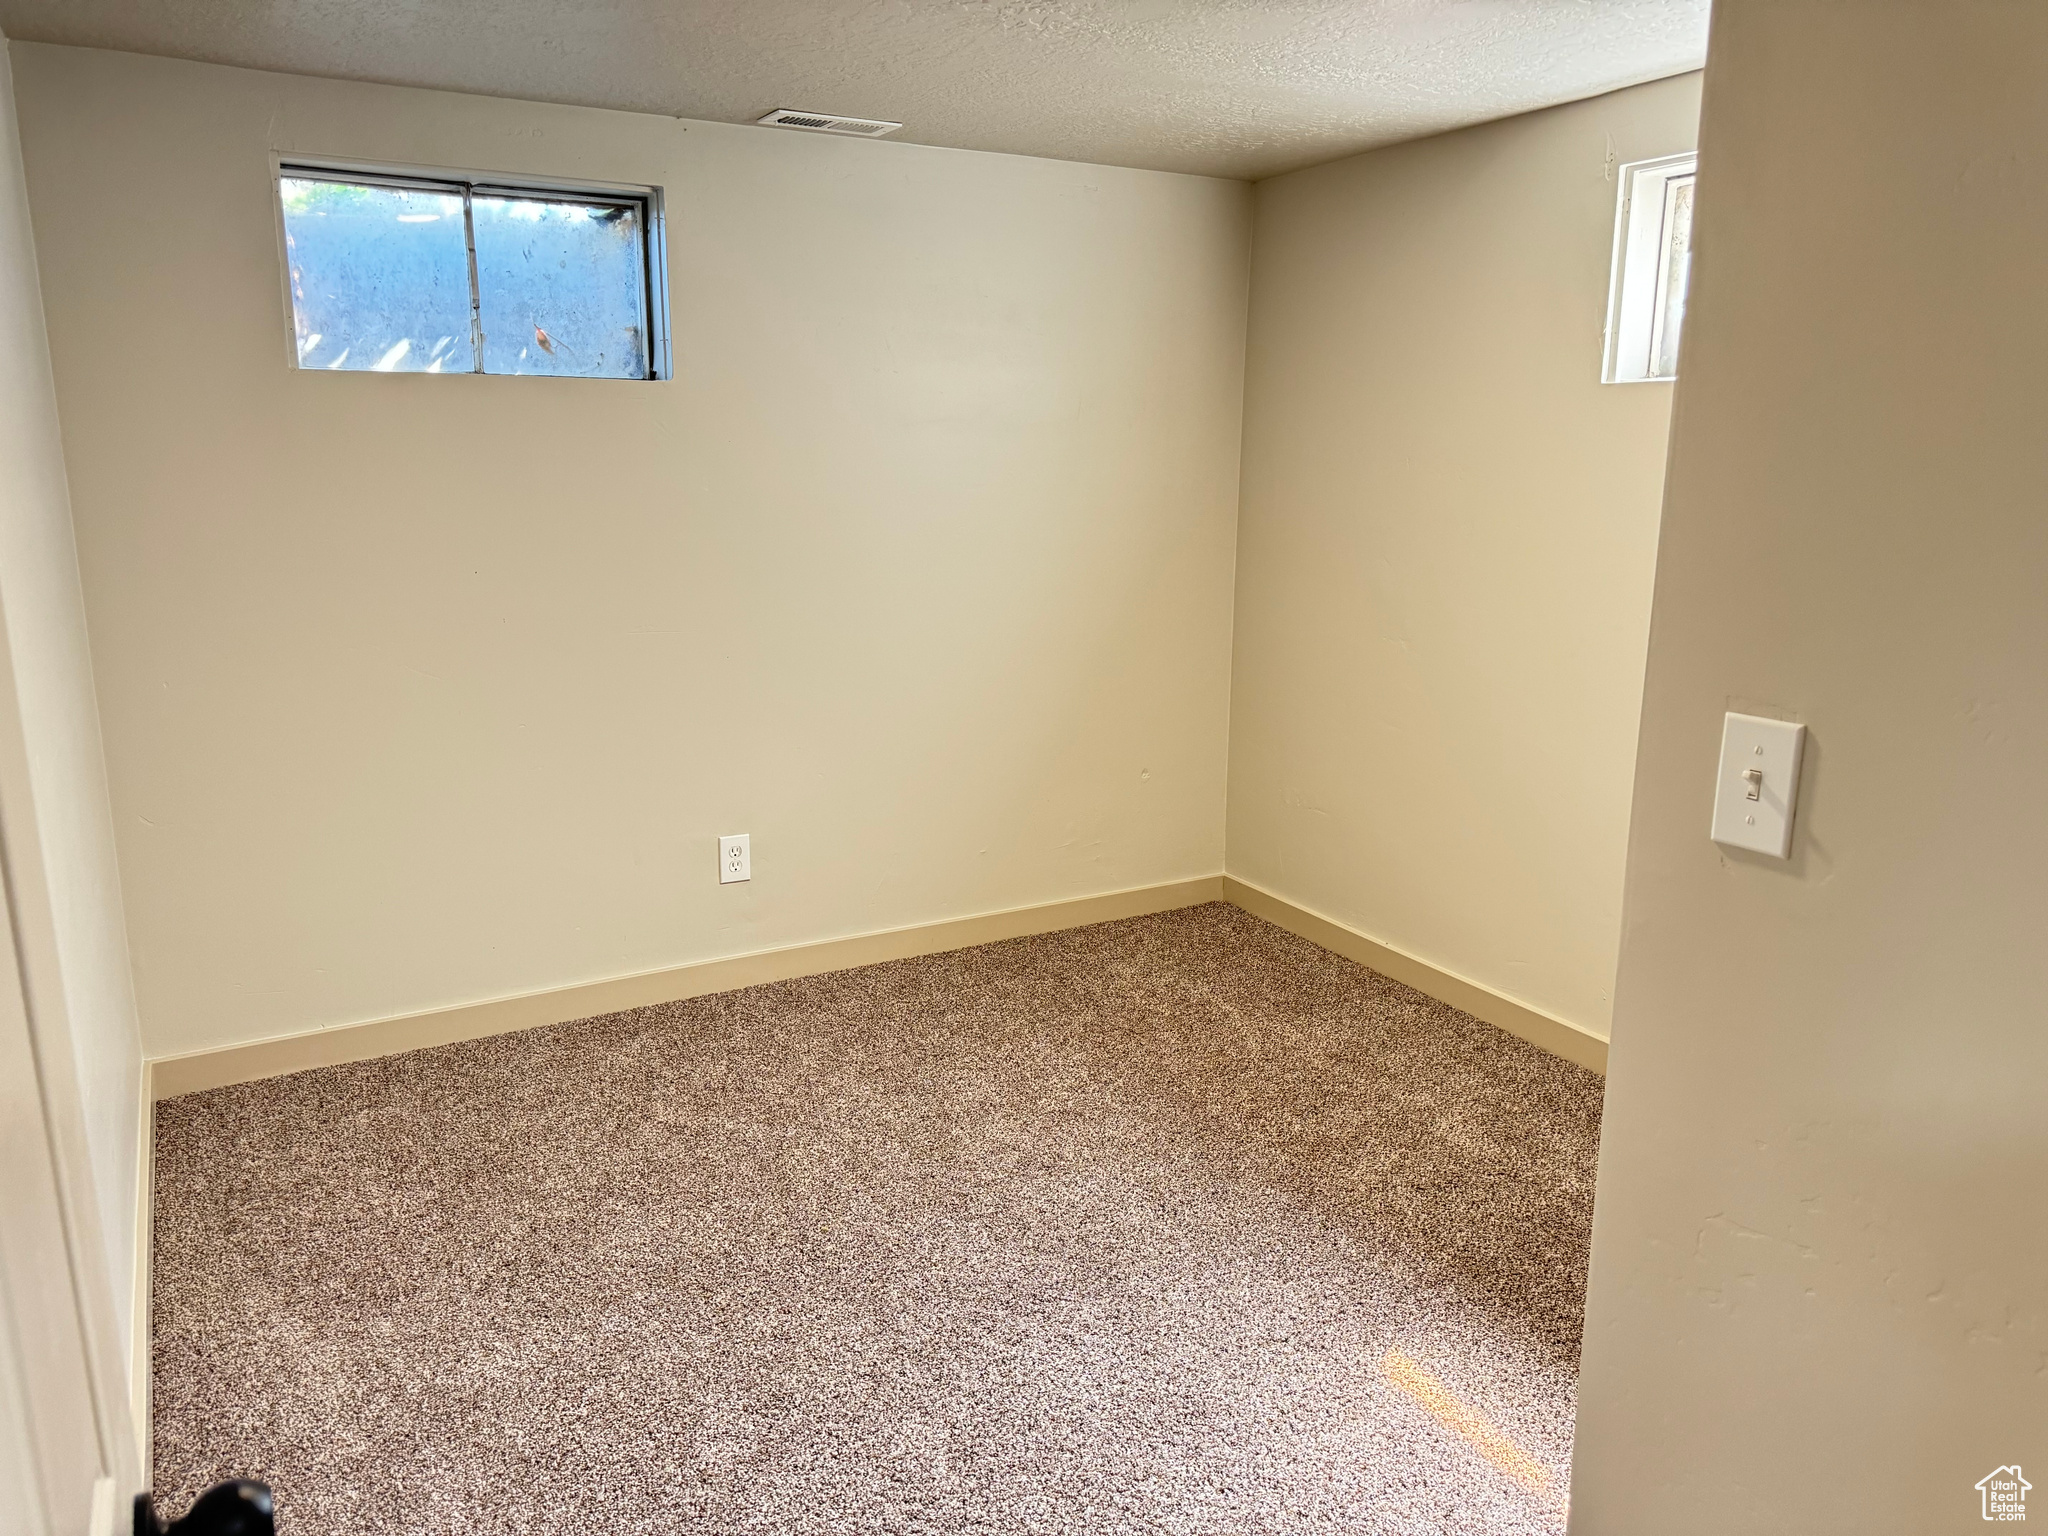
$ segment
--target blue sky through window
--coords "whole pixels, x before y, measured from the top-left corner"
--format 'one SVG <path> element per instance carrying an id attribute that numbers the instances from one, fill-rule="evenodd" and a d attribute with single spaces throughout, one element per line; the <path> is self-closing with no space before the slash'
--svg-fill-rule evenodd
<path id="1" fill-rule="evenodd" d="M 643 203 L 448 185 L 393 185 L 287 171 L 280 180 L 299 362 L 305 368 L 399 372 L 471 372 L 635 379 L 651 377 L 646 211 Z"/>

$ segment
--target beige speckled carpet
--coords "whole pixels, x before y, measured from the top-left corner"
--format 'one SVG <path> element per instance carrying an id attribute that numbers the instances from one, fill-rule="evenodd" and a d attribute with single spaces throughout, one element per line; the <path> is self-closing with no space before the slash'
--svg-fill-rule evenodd
<path id="1" fill-rule="evenodd" d="M 156 1486 L 166 1515 L 232 1474 L 269 1480 L 291 1536 L 444 1533 L 1265 1533 L 1555 1532 L 1562 1528 L 1600 1094 L 1600 1079 L 1228 906 L 1214 905 L 771 986 L 194 1095 L 159 1106 L 154 1360 Z"/>

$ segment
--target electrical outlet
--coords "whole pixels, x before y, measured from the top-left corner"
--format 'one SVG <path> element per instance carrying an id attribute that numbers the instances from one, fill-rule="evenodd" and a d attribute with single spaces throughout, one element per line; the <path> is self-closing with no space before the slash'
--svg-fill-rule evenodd
<path id="1" fill-rule="evenodd" d="M 748 882 L 751 878 L 750 859 L 750 834 L 738 834 L 719 837 L 720 864 L 719 877 L 720 883 Z"/>

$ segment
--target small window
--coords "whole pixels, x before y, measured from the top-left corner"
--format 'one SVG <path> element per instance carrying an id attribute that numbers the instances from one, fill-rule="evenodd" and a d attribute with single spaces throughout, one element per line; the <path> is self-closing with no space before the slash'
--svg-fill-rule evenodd
<path id="1" fill-rule="evenodd" d="M 657 197 L 653 191 L 621 193 L 493 185 L 285 164 L 278 174 L 297 358 L 300 368 L 349 371 L 516 374 L 621 379 L 664 377 Z"/>
<path id="2" fill-rule="evenodd" d="M 1621 188 L 1615 240 L 1603 380 L 1610 383 L 1670 380 L 1676 377 L 1689 282 L 1697 156 L 1689 154 L 1624 165 L 1620 169 Z"/>

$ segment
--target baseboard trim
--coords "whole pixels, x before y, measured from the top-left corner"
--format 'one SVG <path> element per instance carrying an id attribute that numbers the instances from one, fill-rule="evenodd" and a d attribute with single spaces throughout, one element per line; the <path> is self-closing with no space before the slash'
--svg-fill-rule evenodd
<path id="1" fill-rule="evenodd" d="M 1485 1021 L 1543 1049 L 1603 1075 L 1606 1070 L 1608 1042 L 1581 1027 L 1498 992 L 1478 982 L 1430 964 L 1322 914 L 1292 902 L 1250 882 L 1226 875 L 1223 880 L 1223 899 L 1321 946 Z"/>
<path id="2" fill-rule="evenodd" d="M 133 1262 L 131 1268 L 129 1388 L 132 1423 L 137 1440 L 143 1488 L 153 1486 L 152 1377 L 152 1312 L 155 1095 L 152 1088 L 153 1066 L 146 1060 L 142 1063 L 138 1139 Z"/>
<path id="3" fill-rule="evenodd" d="M 1605 1073 L 1608 1043 L 1588 1030 L 1407 953 L 1237 876 L 1210 876 L 756 952 L 594 982 L 160 1058 L 145 1063 L 146 1084 L 137 1218 L 136 1355 L 132 1370 L 139 1433 L 148 1447 L 148 1268 L 154 1101 L 323 1066 L 363 1060 L 735 989 L 1194 905 L 1219 898 L 1593 1071 Z"/>
<path id="4" fill-rule="evenodd" d="M 151 1095 L 157 1100 L 339 1063 L 353 1062 L 714 993 L 1184 907 L 1223 898 L 1224 879 L 1215 875 L 715 959 L 617 978 L 154 1059 L 148 1064 Z"/>

